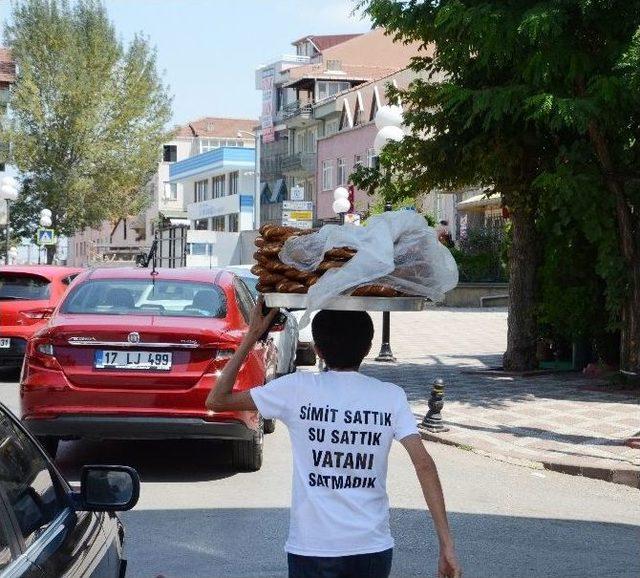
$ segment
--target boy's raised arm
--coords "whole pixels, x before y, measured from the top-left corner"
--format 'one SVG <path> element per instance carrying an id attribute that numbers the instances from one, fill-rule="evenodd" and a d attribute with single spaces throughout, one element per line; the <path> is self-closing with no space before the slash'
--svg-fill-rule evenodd
<path id="1" fill-rule="evenodd" d="M 237 350 L 225 366 L 212 389 L 207 397 L 205 404 L 207 408 L 214 411 L 253 410 L 257 409 L 249 391 L 233 393 L 232 389 L 236 381 L 239 370 L 252 349 L 260 338 L 268 329 L 278 310 L 273 308 L 266 316 L 262 313 L 263 298 L 260 297 L 252 313 L 249 327 L 246 335 Z"/>
<path id="2" fill-rule="evenodd" d="M 462 572 L 455 551 L 453 541 L 449 527 L 447 518 L 443 493 L 435 463 L 425 448 L 421 438 L 417 433 L 404 437 L 401 442 L 407 451 L 412 461 L 426 501 L 433 520 L 438 537 L 440 548 L 440 553 L 438 565 L 438 578 L 461 578 Z"/>

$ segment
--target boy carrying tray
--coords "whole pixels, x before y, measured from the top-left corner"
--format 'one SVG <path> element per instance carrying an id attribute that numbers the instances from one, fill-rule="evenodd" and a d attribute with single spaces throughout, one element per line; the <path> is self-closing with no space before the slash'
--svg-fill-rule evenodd
<path id="1" fill-rule="evenodd" d="M 293 373 L 246 392 L 231 392 L 238 373 L 248 354 L 272 322 L 277 310 L 263 316 L 261 298 L 254 310 L 247 335 L 220 375 L 206 402 L 207 407 L 215 411 L 256 410 L 266 419 L 278 419 L 288 427 L 293 451 L 293 485 L 289 536 L 286 545 L 290 578 L 387 578 L 391 569 L 393 542 L 389 528 L 389 505 L 386 486 L 388 456 L 393 439 L 402 443 L 411 458 L 437 532 L 440 547 L 438 577 L 459 578 L 461 574 L 447 520 L 443 495 L 436 467 L 421 439 L 404 391 L 396 385 L 382 382 L 359 373 L 360 364 L 370 350 L 373 336 L 373 324 L 368 313 L 351 311 L 321 311 L 313 318 L 312 331 L 318 356 L 326 363 L 328 371 L 319 373 Z"/>

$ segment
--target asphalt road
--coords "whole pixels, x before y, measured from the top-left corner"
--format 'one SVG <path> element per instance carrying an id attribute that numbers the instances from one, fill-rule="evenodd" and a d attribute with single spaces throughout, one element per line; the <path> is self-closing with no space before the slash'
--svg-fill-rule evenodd
<path id="1" fill-rule="evenodd" d="M 173 442 L 104 443 L 64 442 L 57 462 L 70 479 L 77 480 L 80 466 L 91 463 L 120 463 L 137 467 L 143 482 L 140 502 L 134 511 L 125 514 L 130 578 L 153 578 L 274 576 L 286 576 L 286 559 L 282 549 L 287 530 L 291 464 L 288 435 L 280 423 L 275 434 L 266 437 L 265 464 L 260 473 L 236 474 L 230 469 L 226 447 L 213 443 Z M 513 466 L 458 449 L 432 444 L 428 446 L 440 469 L 452 525 L 466 577 L 636 577 L 640 575 L 640 491 L 624 486 Z M 397 445 L 391 455 L 388 485 L 392 508 L 392 531 L 396 539 L 393 577 L 434 576 L 438 546 L 411 466 L 401 446 Z M 4 381 L 0 385 L 0 400 L 17 410 L 17 385 Z"/>

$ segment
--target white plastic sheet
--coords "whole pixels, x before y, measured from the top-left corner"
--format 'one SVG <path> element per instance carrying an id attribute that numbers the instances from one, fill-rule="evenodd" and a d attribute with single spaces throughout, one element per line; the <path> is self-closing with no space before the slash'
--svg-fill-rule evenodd
<path id="1" fill-rule="evenodd" d="M 387 285 L 407 294 L 423 296 L 434 301 L 443 301 L 445 293 L 458 284 L 458 269 L 450 251 L 438 241 L 436 231 L 428 226 L 424 217 L 414 211 L 402 210 L 375 215 L 368 220 L 366 226 L 342 225 L 326 225 L 317 233 L 288 239 L 279 255 L 283 263 L 305 271 L 312 271 L 316 269 L 329 249 L 337 247 L 349 247 L 357 249 L 357 254 L 342 267 L 328 271 L 308 291 L 308 311 L 318 310 L 335 296 L 349 293 L 360 285 L 375 283 Z M 303 326 L 308 321 L 306 314 L 302 321 Z"/>

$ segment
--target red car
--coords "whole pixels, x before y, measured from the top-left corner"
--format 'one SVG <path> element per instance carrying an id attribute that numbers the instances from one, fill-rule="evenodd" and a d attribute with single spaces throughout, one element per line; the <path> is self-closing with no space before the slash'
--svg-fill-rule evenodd
<path id="1" fill-rule="evenodd" d="M 261 467 L 264 424 L 257 412 L 234 412 L 216 413 L 205 409 L 205 400 L 219 373 L 245 335 L 254 299 L 244 283 L 232 273 L 219 270 L 193 269 L 160 269 L 153 274 L 149 269 L 94 269 L 81 274 L 47 325 L 29 342 L 21 379 L 21 407 L 23 423 L 54 455 L 60 439 L 141 439 L 204 438 L 232 441 L 234 467 L 243 470 L 257 470 Z M 277 355 L 271 340 L 259 342 L 241 370 L 235 388 L 243 390 L 262 385 L 275 376 Z"/>
<path id="2" fill-rule="evenodd" d="M 44 325 L 67 290 L 70 283 L 81 270 L 76 268 L 51 266 L 8 266 L 0 267 L 0 367 L 18 368 L 22 364 L 27 342 L 35 332 Z"/>

